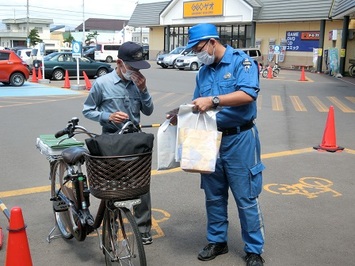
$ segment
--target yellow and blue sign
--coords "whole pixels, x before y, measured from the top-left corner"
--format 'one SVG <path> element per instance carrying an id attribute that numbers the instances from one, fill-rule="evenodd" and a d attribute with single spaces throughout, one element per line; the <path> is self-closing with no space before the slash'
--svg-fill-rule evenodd
<path id="1" fill-rule="evenodd" d="M 208 0 L 204 1 L 198 1 L 184 2 L 183 5 L 183 17 L 186 18 L 196 17 L 217 16 L 223 16 L 223 0 Z"/>

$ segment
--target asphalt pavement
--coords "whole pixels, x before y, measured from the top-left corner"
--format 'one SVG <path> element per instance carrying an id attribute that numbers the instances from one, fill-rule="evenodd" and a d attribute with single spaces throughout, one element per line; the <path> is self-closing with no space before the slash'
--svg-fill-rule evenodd
<path id="1" fill-rule="evenodd" d="M 262 149 L 262 158 L 265 165 L 263 190 L 260 199 L 265 225 L 265 265 L 276 266 L 352 265 L 355 232 L 352 228 L 355 219 L 354 204 L 355 179 L 352 171 L 355 155 L 355 78 L 336 78 L 323 74 L 305 72 L 307 81 L 300 81 L 301 72 L 294 70 L 282 70 L 278 78 L 268 79 L 261 78 L 261 89 L 258 101 L 258 117 L 256 121 L 260 134 Z M 48 243 L 45 238 L 54 225 L 52 208 L 49 198 L 48 161 L 35 149 L 35 141 L 39 134 L 53 133 L 63 128 L 71 117 L 78 116 L 82 125 L 99 133 L 100 128 L 96 123 L 86 120 L 81 114 L 82 104 L 88 94 L 87 90 L 81 91 L 61 88 L 65 81 L 56 81 L 49 84 L 26 83 L 20 88 L 0 86 L 0 115 L 1 119 L 0 152 L 0 197 L 9 209 L 19 205 L 23 211 L 33 264 L 38 266 L 55 265 L 104 265 L 103 255 L 98 246 L 98 239 L 93 235 L 83 242 L 58 238 Z M 185 173 L 178 168 L 170 171 L 156 171 L 156 149 L 153 156 L 151 190 L 153 209 L 153 244 L 145 247 L 148 265 L 245 265 L 237 211 L 231 195 L 229 202 L 229 252 L 209 262 L 197 261 L 197 254 L 206 244 L 205 234 L 206 220 L 203 191 L 199 187 L 200 179 L 198 174 Z M 196 72 L 162 69 L 152 64 L 152 68 L 144 72 L 148 79 L 148 87 L 155 104 L 155 111 L 151 117 L 142 117 L 142 124 L 162 123 L 166 112 L 181 104 L 190 102 Z M 335 136 L 336 147 L 344 147 L 343 151 L 336 152 L 318 151 L 313 148 Z M 5 216 L 0 214 L 0 225 L 4 230 L 4 245 L 0 253 L 0 264 L 4 264 L 9 233 L 6 229 L 7 223 Z M 97 200 L 92 198 L 91 213 L 96 214 Z M 334 121 L 328 121 L 330 106 L 334 109 Z M 146 131 L 156 134 L 158 128 L 147 128 Z M 335 129 L 324 133 L 328 127 Z"/>

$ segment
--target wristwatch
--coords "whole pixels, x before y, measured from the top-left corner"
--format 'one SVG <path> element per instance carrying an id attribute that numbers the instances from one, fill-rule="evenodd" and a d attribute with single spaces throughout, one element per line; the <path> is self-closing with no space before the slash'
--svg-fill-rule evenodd
<path id="1" fill-rule="evenodd" d="M 213 108 L 217 108 L 219 106 L 220 102 L 220 100 L 218 96 L 215 96 L 212 98 Z"/>

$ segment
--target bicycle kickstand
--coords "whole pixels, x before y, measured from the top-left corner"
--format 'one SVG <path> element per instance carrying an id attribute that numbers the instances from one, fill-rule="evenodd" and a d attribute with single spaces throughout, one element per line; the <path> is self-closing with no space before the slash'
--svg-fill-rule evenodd
<path id="1" fill-rule="evenodd" d="M 53 234 L 57 228 L 57 225 L 55 225 L 50 231 L 46 239 L 49 244 L 51 240 L 54 239 L 61 237 L 61 234 Z"/>

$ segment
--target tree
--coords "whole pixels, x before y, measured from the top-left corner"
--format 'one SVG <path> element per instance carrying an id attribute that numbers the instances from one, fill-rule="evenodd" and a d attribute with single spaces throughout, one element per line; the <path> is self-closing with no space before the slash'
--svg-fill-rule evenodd
<path id="1" fill-rule="evenodd" d="M 38 43 L 42 42 L 42 39 L 39 38 L 38 30 L 36 29 L 32 29 L 29 34 L 28 37 L 31 46 L 35 46 Z"/>
<path id="2" fill-rule="evenodd" d="M 97 44 L 97 38 L 99 34 L 98 35 L 97 31 L 92 32 L 94 33 L 88 33 L 86 36 L 85 44 L 90 45 L 92 39 L 96 40 L 95 41 L 95 44 Z"/>
<path id="3" fill-rule="evenodd" d="M 66 37 L 65 35 L 63 41 L 68 43 L 71 44 L 74 40 L 75 42 L 75 38 L 71 35 L 70 31 L 69 33 Z"/>

